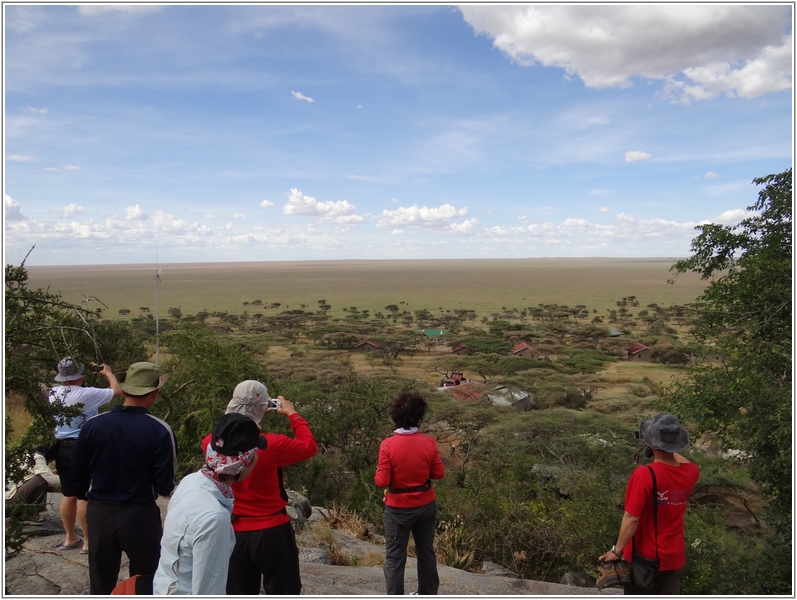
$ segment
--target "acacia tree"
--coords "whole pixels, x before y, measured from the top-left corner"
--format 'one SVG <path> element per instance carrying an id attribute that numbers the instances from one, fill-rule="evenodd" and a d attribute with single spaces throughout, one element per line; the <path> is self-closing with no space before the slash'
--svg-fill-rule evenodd
<path id="1" fill-rule="evenodd" d="M 678 412 L 693 422 L 697 433 L 710 432 L 715 434 L 725 448 L 741 449 L 748 461 L 752 477 L 761 483 L 771 499 L 771 522 L 778 522 L 777 536 L 772 542 L 781 549 L 773 552 L 763 593 L 791 593 L 791 565 L 792 443 L 792 171 L 787 171 L 752 180 L 756 184 L 765 186 L 759 193 L 757 202 L 748 209 L 758 213 L 733 227 L 710 224 L 697 227 L 702 233 L 692 241 L 692 256 L 675 264 L 671 269 L 679 273 L 696 272 L 711 282 L 694 304 L 693 333 L 699 343 L 712 345 L 727 357 L 724 365 L 694 365 L 686 382 L 671 387 L 668 394 Z"/>
<path id="2" fill-rule="evenodd" d="M 7 413 L 5 425 L 5 482 L 20 481 L 27 465 L 27 458 L 35 447 L 51 442 L 55 424 L 80 414 L 80 407 L 64 407 L 57 403 L 49 404 L 46 389 L 51 385 L 56 363 L 65 356 L 70 356 L 87 365 L 92 361 L 121 366 L 144 359 L 145 354 L 142 339 L 126 322 L 100 322 L 101 310 L 89 310 L 65 301 L 59 294 L 28 287 L 28 274 L 23 262 L 20 266 L 5 265 L 5 336 L 4 340 L 5 360 L 4 378 L 6 401 L 21 399 L 31 423 L 21 435 L 13 430 Z M 17 507 L 9 512 L 11 527 L 6 536 L 6 556 L 19 552 L 24 537 L 20 534 Z M 94 381 L 96 376 L 87 371 L 86 376 L 89 385 L 104 385 L 103 381 Z"/>

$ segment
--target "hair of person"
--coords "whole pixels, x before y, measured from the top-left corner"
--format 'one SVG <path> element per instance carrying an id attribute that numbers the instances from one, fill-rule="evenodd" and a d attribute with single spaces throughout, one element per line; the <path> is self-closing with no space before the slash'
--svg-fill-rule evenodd
<path id="1" fill-rule="evenodd" d="M 392 402 L 389 409 L 389 414 L 394 423 L 398 427 L 409 428 L 418 426 L 425 413 L 427 408 L 427 404 L 423 396 L 416 392 L 403 391 Z"/>
<path id="2" fill-rule="evenodd" d="M 141 401 L 143 400 L 153 393 L 156 390 L 152 390 L 152 391 L 145 394 L 137 395 L 131 394 L 123 390 L 124 395 L 126 398 L 130 398 L 134 400 Z"/>

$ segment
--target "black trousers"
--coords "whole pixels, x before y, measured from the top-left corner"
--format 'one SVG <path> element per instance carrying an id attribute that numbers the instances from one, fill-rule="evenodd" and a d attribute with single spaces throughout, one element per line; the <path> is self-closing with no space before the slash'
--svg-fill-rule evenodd
<path id="1" fill-rule="evenodd" d="M 230 559 L 226 591 L 227 595 L 259 595 L 262 577 L 265 595 L 300 595 L 301 585 L 298 552 L 294 531 L 290 522 L 279 526 L 260 530 L 235 532 L 236 544 Z"/>
<path id="2" fill-rule="evenodd" d="M 386 590 L 388 595 L 404 595 L 404 574 L 407 557 L 407 547 L 410 533 L 412 533 L 415 543 L 417 561 L 418 595 L 437 595 L 439 586 L 436 557 L 433 545 L 436 523 L 436 501 L 426 505 L 413 508 L 397 508 L 385 506 L 384 518 L 386 545 L 386 560 L 383 570 L 386 581 Z"/>
<path id="3" fill-rule="evenodd" d="M 152 595 L 152 579 L 159 564 L 162 529 L 160 511 L 154 501 L 146 504 L 134 504 L 111 502 L 98 502 L 89 500 L 87 511 L 89 555 L 90 595 L 110 595 L 118 580 L 121 563 L 121 557 L 123 550 L 130 560 L 129 575 L 141 574 L 139 585 L 143 586 L 146 594 Z"/>
<path id="4" fill-rule="evenodd" d="M 683 573 L 683 569 L 678 570 L 662 571 L 659 572 L 659 590 L 655 595 L 680 595 L 680 581 Z M 632 584 L 624 585 L 624 595 L 654 595 L 647 592 L 641 591 Z"/>

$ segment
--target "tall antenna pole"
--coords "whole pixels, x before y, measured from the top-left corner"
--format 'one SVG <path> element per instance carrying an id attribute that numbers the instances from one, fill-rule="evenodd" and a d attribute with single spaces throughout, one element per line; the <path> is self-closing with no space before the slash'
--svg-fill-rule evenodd
<path id="1" fill-rule="evenodd" d="M 156 334 L 155 338 L 156 346 L 156 364 L 160 366 L 159 357 L 159 284 L 161 280 L 162 269 L 158 269 L 157 273 L 154 277 L 156 290 L 155 289 L 156 325 Z M 157 252 L 156 249 L 156 267 L 158 263 Z"/>

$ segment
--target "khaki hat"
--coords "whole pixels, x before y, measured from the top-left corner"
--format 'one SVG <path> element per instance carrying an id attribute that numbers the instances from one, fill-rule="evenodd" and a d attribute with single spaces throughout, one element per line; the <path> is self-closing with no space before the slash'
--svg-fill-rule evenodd
<path id="1" fill-rule="evenodd" d="M 128 394 L 138 396 L 146 395 L 157 389 L 160 389 L 165 383 L 170 375 L 166 374 L 160 374 L 160 367 L 154 363 L 146 362 L 139 362 L 131 365 L 126 372 L 116 373 L 115 375 L 121 389 Z"/>

